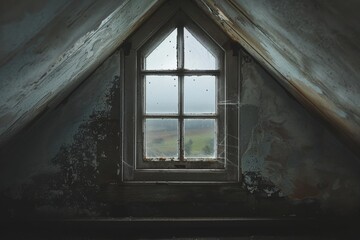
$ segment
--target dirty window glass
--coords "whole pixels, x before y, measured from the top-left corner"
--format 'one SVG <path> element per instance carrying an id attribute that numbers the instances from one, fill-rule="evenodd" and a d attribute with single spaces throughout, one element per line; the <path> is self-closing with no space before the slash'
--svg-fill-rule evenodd
<path id="1" fill-rule="evenodd" d="M 177 30 L 175 29 L 147 56 L 145 58 L 145 69 L 148 70 L 159 70 L 176 69 L 177 67 L 177 54 L 176 50 L 177 38 Z"/>
<path id="2" fill-rule="evenodd" d="M 188 76 L 184 78 L 184 111 L 186 114 L 203 113 L 215 113 L 216 109 L 216 83 L 215 76 Z"/>
<path id="3" fill-rule="evenodd" d="M 185 156 L 187 158 L 215 158 L 216 154 L 216 135 L 215 120 L 211 119 L 185 119 L 185 136 L 184 140 Z"/>
<path id="4" fill-rule="evenodd" d="M 146 113 L 150 114 L 150 113 L 154 114 L 169 113 L 178 113 L 178 76 L 145 76 L 145 105 Z"/>
<path id="5" fill-rule="evenodd" d="M 184 43 L 185 51 L 184 49 L 185 61 L 185 69 L 189 69 L 210 70 L 215 70 L 216 68 L 216 63 L 215 58 L 211 52 L 201 43 L 185 28 L 184 29 Z"/>
<path id="6" fill-rule="evenodd" d="M 178 158 L 178 149 L 179 151 L 178 144 L 178 121 L 173 119 L 147 119 L 145 122 L 146 156 L 149 158 L 157 158 L 161 159 Z"/>

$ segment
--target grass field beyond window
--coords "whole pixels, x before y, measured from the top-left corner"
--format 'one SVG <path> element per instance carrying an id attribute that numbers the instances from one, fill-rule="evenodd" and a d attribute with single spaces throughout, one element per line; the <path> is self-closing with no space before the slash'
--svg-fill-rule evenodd
<path id="1" fill-rule="evenodd" d="M 177 124 L 174 125 L 168 122 L 164 122 L 160 120 L 154 120 L 157 122 L 149 122 L 147 126 L 146 135 L 146 156 L 150 158 L 166 158 L 163 160 L 179 160 L 179 138 Z M 185 126 L 184 147 L 184 160 L 197 160 L 194 158 L 215 158 L 215 137 L 214 120 L 192 120 L 191 122 L 187 122 Z"/>

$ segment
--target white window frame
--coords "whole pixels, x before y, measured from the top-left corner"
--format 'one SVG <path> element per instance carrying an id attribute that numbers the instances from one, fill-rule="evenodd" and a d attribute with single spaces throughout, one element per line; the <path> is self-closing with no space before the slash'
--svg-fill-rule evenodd
<path id="1" fill-rule="evenodd" d="M 237 53 L 233 51 L 228 37 L 195 5 L 189 1 L 168 1 L 143 24 L 126 42 L 121 55 L 123 84 L 122 89 L 123 98 L 122 123 L 122 182 L 239 182 L 239 119 L 238 102 L 239 98 L 238 63 Z M 188 75 L 202 75 L 207 74 L 216 76 L 217 80 L 218 111 L 215 117 L 221 127 L 218 132 L 218 139 L 217 150 L 220 154 L 216 157 L 225 163 L 220 165 L 217 161 L 154 161 L 148 162 L 143 160 L 143 102 L 144 92 L 142 79 L 145 74 L 159 75 L 163 74 L 170 75 L 174 74 L 181 77 Z M 143 69 L 143 54 L 150 51 L 156 42 L 162 41 L 167 33 L 179 26 L 184 26 L 212 49 L 218 60 L 218 70 L 183 70 L 184 57 L 179 54 L 178 59 L 178 70 L 150 71 Z M 183 42 L 178 35 L 179 46 L 183 48 Z M 180 114 L 180 118 L 185 117 Z"/>

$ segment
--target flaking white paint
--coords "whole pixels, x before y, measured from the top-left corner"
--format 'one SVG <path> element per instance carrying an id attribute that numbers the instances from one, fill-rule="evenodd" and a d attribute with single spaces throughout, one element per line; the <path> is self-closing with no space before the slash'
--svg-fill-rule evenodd
<path id="1" fill-rule="evenodd" d="M 1 93 L 0 119 L 11 112 L 11 116 L 2 122 L 0 129 L 0 142 L 5 140 L 6 136 L 15 131 L 35 117 L 46 106 L 54 104 L 52 103 L 59 93 L 74 86 L 93 70 L 110 54 L 118 47 L 121 43 L 134 29 L 137 25 L 156 4 L 157 0 L 145 1 L 125 1 L 108 16 L 107 20 L 101 22 L 97 28 L 88 32 L 78 40 L 67 50 L 50 66 L 47 59 L 34 59 L 33 53 L 29 52 L 25 55 L 27 64 L 23 66 L 19 66 L 18 62 L 12 62 L 4 68 L 1 68 L 0 75 L 2 80 Z M 35 69 L 33 65 L 37 65 Z"/>

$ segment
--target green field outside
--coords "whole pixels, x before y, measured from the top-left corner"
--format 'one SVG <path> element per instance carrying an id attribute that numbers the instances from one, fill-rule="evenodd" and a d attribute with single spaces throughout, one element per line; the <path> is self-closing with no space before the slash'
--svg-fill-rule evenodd
<path id="1" fill-rule="evenodd" d="M 185 157 L 213 157 L 214 149 L 214 133 L 213 128 L 203 128 L 201 129 L 192 130 L 186 133 L 185 138 L 184 144 L 185 148 Z M 163 130 L 158 130 L 149 133 L 147 137 L 147 157 L 177 157 L 178 155 L 177 151 L 178 147 L 178 138 L 177 134 L 169 134 L 169 131 Z"/>

